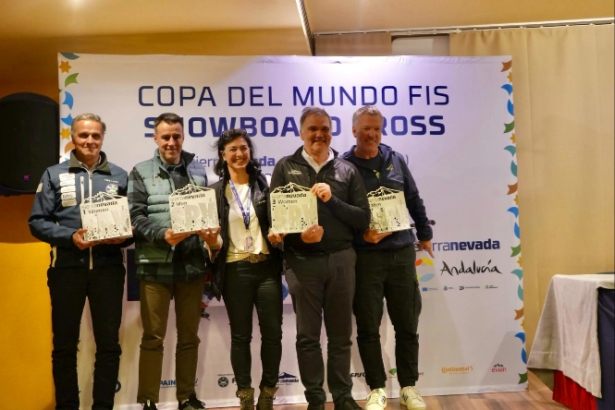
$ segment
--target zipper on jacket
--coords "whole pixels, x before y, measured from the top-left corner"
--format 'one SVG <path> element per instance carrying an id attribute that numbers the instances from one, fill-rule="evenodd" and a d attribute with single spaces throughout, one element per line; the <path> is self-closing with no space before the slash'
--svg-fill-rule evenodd
<path id="1" fill-rule="evenodd" d="M 84 201 L 85 197 L 85 188 L 84 177 L 80 175 L 81 200 L 81 205 Z M 92 249 L 90 246 L 89 251 L 89 269 L 92 269 Z"/>
<path id="2" fill-rule="evenodd" d="M 92 194 L 92 173 L 89 169 L 88 172 L 89 179 L 88 190 L 88 196 L 91 200 Z M 90 261 L 89 262 L 89 269 L 92 270 L 93 268 L 93 247 L 90 247 L 89 250 Z"/>

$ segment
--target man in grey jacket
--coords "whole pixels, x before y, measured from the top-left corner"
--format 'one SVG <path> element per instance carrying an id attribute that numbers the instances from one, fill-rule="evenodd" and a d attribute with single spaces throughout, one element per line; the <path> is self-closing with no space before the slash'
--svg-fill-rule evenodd
<path id="1" fill-rule="evenodd" d="M 208 186 L 204 167 L 193 160 L 195 155 L 182 150 L 184 138 L 182 118 L 172 113 L 163 113 L 155 121 L 154 141 L 157 146 L 153 158 L 136 165 L 130 174 L 128 192 L 132 221 L 135 227 L 137 276 L 140 280 L 141 315 L 143 326 L 143 334 L 140 348 L 138 401 L 147 410 L 157 409 L 163 360 L 163 343 L 165 338 L 170 302 L 173 297 L 175 304 L 177 333 L 176 362 L 177 397 L 179 410 L 205 409 L 203 403 L 196 398 L 195 385 L 199 343 L 198 330 L 201 317 L 201 303 L 208 261 L 204 243 L 212 249 L 217 248 L 218 230 L 202 230 L 195 233 L 173 233 L 169 208 L 169 194 L 187 185 Z"/>
<path id="2" fill-rule="evenodd" d="M 77 373 L 77 347 L 79 340 L 81 319 L 86 297 L 89 301 L 96 346 L 92 410 L 113 409 L 121 351 L 118 334 L 121 321 L 125 271 L 121 247 L 130 244 L 133 240 L 115 239 L 92 242 L 84 241 L 85 229 L 81 226 L 80 205 L 85 199 L 102 192 L 126 195 L 128 174 L 121 168 L 107 161 L 106 155 L 101 150 L 106 127 L 98 115 L 88 113 L 76 116 L 71 125 L 72 142 L 75 146 L 68 161 L 47 168 L 38 187 L 28 223 L 33 237 L 52 245 L 50 266 L 47 273 L 52 307 L 53 350 L 52 354 L 56 404 L 56 410 L 79 410 L 79 391 Z"/>

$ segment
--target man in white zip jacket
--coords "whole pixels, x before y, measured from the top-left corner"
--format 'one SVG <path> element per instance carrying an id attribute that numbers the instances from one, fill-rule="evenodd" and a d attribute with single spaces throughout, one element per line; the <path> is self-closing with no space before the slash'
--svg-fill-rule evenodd
<path id="1" fill-rule="evenodd" d="M 104 192 L 116 195 L 126 195 L 128 179 L 126 171 L 108 162 L 105 154 L 101 150 L 106 127 L 98 115 L 88 113 L 76 116 L 71 125 L 72 142 L 76 148 L 71 152 L 69 161 L 49 167 L 45 172 L 38 187 L 28 223 L 33 236 L 51 245 L 51 262 L 47 274 L 52 306 L 53 351 L 52 355 L 56 402 L 56 410 L 78 410 L 80 406 L 77 372 L 77 351 L 81 318 L 86 298 L 89 302 L 96 345 L 96 355 L 92 410 L 113 409 L 121 351 L 118 334 L 121 320 L 125 272 L 121 247 L 129 245 L 133 240 L 116 239 L 93 242 L 83 240 L 86 229 L 82 228 L 79 206 L 85 198 Z"/>

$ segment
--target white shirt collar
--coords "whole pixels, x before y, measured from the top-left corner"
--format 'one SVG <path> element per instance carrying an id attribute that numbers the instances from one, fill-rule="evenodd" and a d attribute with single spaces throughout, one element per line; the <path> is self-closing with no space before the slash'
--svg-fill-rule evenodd
<path id="1" fill-rule="evenodd" d="M 303 157 L 314 170 L 318 173 L 322 167 L 326 165 L 326 164 L 334 159 L 334 155 L 333 151 L 330 147 L 329 150 L 329 154 L 327 160 L 321 164 L 319 164 L 306 152 L 305 147 L 302 151 L 302 155 Z"/>

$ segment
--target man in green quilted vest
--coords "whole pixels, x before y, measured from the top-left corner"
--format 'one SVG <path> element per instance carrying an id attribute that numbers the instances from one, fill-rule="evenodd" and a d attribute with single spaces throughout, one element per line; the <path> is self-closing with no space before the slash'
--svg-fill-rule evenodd
<path id="1" fill-rule="evenodd" d="M 207 179 L 204 167 L 193 159 L 195 155 L 182 150 L 184 138 L 182 118 L 172 113 L 163 113 L 155 119 L 153 139 L 157 146 L 153 158 L 135 165 L 129 176 L 128 191 L 131 219 L 135 228 L 135 261 L 137 265 L 137 276 L 140 280 L 141 315 L 143 326 L 143 334 L 140 348 L 138 400 L 146 410 L 155 410 L 158 402 L 163 360 L 163 344 L 166 332 L 170 301 L 174 298 L 177 333 L 176 360 L 176 392 L 180 410 L 205 409 L 204 405 L 196 398 L 195 385 L 199 342 L 198 332 L 201 315 L 201 302 L 209 260 L 204 246 L 206 242 L 211 249 L 218 247 L 218 230 L 202 230 L 195 233 L 173 233 L 169 209 L 169 194 L 189 184 L 207 187 Z"/>

